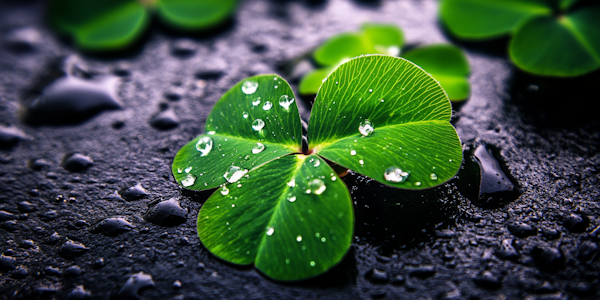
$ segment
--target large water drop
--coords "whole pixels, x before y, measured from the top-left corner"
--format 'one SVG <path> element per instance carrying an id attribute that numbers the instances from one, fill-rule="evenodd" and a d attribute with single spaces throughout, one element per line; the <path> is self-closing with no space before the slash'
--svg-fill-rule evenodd
<path id="1" fill-rule="evenodd" d="M 282 95 L 279 100 L 279 105 L 285 109 L 285 110 L 289 110 L 289 108 L 291 105 L 295 100 L 294 98 L 290 97 L 287 95 Z"/>
<path id="2" fill-rule="evenodd" d="M 360 132 L 362 136 L 367 136 L 371 135 L 374 131 L 374 127 L 372 122 L 368 120 L 364 120 L 366 121 L 360 123 L 359 126 L 359 132 Z"/>
<path id="3" fill-rule="evenodd" d="M 409 173 L 404 171 L 399 168 L 395 167 L 391 167 L 387 168 L 384 173 L 384 176 L 385 180 L 392 182 L 401 182 L 405 181 L 408 177 Z"/>
<path id="4" fill-rule="evenodd" d="M 261 119 L 257 119 L 252 122 L 252 127 L 255 131 L 259 131 L 263 129 L 265 125 L 265 122 Z"/>
<path id="5" fill-rule="evenodd" d="M 213 145 L 213 141 L 210 137 L 205 136 L 201 138 L 200 138 L 196 144 L 196 149 L 202 154 L 199 156 L 205 156 L 209 154 L 211 150 Z"/>
<path id="6" fill-rule="evenodd" d="M 270 101 L 266 101 L 263 105 L 263 107 L 262 105 L 263 110 L 267 111 L 271 109 L 273 105 Z"/>
<path id="7" fill-rule="evenodd" d="M 187 187 L 191 186 L 195 183 L 196 177 L 194 175 L 190 174 L 188 174 L 185 178 L 181 180 L 181 182 L 182 186 Z"/>
<path id="8" fill-rule="evenodd" d="M 257 154 L 263 152 L 265 150 L 266 146 L 263 144 L 259 142 L 258 141 L 254 147 L 253 146 L 252 152 L 253 154 Z"/>
<path id="9" fill-rule="evenodd" d="M 258 82 L 252 81 L 245 81 L 242 85 L 242 87 L 241 88 L 243 93 L 249 95 L 254 94 L 258 88 L 259 85 Z"/>
<path id="10" fill-rule="evenodd" d="M 229 183 L 233 183 L 236 182 L 244 176 L 248 171 L 248 170 L 235 166 L 231 166 L 229 169 L 223 176 Z"/>
<path id="11" fill-rule="evenodd" d="M 314 192 L 314 194 L 319 195 L 323 193 L 326 189 L 326 186 L 323 180 L 319 179 L 320 178 L 315 178 L 308 182 L 308 188 Z"/>

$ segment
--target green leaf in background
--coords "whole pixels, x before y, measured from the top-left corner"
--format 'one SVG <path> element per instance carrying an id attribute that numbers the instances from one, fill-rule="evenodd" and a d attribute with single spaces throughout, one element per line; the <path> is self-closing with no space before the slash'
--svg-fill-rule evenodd
<path id="1" fill-rule="evenodd" d="M 434 44 L 420 47 L 402 54 L 404 58 L 409 60 L 416 64 L 432 75 L 440 84 L 447 94 L 451 101 L 458 101 L 466 99 L 470 93 L 470 85 L 468 79 L 470 71 L 468 60 L 462 51 L 458 48 L 449 44 Z"/>
<path id="2" fill-rule="evenodd" d="M 172 168 L 176 180 L 188 189 L 201 190 L 214 188 L 228 182 L 234 182 L 249 171 L 272 160 L 290 153 L 301 152 L 301 142 L 302 136 L 300 118 L 293 92 L 287 82 L 277 75 L 261 75 L 248 78 L 235 85 L 218 101 L 209 115 L 205 127 L 205 134 L 196 138 L 184 146 L 176 155 Z"/>
<path id="3" fill-rule="evenodd" d="M 299 84 L 299 92 L 304 95 L 317 94 L 323 80 L 338 66 L 350 57 L 368 54 L 382 54 L 394 56 L 399 55 L 405 42 L 403 32 L 398 26 L 391 24 L 366 23 L 362 25 L 359 33 L 342 33 L 331 38 L 314 51 L 315 61 L 325 67 L 311 71 L 302 78 Z M 456 47 L 449 45 L 434 45 L 421 47 L 402 55 L 419 65 L 437 79 L 448 94 L 451 101 L 461 101 L 467 99 L 470 93 L 470 85 L 467 78 L 470 72 L 470 68 L 466 57 L 462 51 Z"/>
<path id="4" fill-rule="evenodd" d="M 321 274 L 341 261 L 350 246 L 353 234 L 353 208 L 348 190 L 343 182 L 326 162 L 317 156 L 292 155 L 277 159 L 254 170 L 248 178 L 242 178 L 236 183 L 229 184 L 217 190 L 203 205 L 198 217 L 198 234 L 201 241 L 210 252 L 223 259 L 232 263 L 245 265 L 254 263 L 257 268 L 266 275 L 277 280 L 291 281 L 309 278 Z"/>
<path id="5" fill-rule="evenodd" d="M 219 100 L 208 117 L 205 128 L 207 134 L 196 138 L 182 148 L 174 158 L 173 171 L 176 179 L 185 189 L 200 190 L 219 187 L 202 207 L 198 217 L 198 235 L 205 247 L 218 257 L 236 264 L 255 264 L 256 268 L 273 279 L 285 281 L 301 280 L 321 274 L 340 262 L 349 249 L 353 234 L 353 215 L 351 199 L 345 184 L 323 158 L 366 175 L 388 185 L 409 189 L 423 189 L 444 183 L 456 173 L 462 161 L 462 151 L 459 138 L 449 121 L 451 113 L 450 102 L 439 84 L 421 68 L 404 59 L 381 55 L 368 55 L 353 59 L 335 69 L 322 86 L 315 103 L 308 131 L 309 153 L 288 155 L 301 152 L 301 126 L 298 110 L 290 87 L 277 75 L 254 76 L 238 83 Z"/>
<path id="6" fill-rule="evenodd" d="M 350 60 L 331 73 L 320 89 L 314 104 L 308 130 L 309 150 L 333 162 L 367 176 L 387 185 L 408 189 L 421 189 L 435 186 L 452 178 L 457 172 L 462 161 L 462 150 L 459 138 L 454 128 L 450 123 L 451 107 L 449 100 L 437 81 L 413 63 L 401 58 L 379 55 L 369 55 Z"/>
<path id="7" fill-rule="evenodd" d="M 57 0 L 49 2 L 50 20 L 57 28 L 64 33 L 73 35 L 78 47 L 89 50 L 112 50 L 125 47 L 140 37 L 146 28 L 149 18 L 148 12 L 139 2 L 131 0 L 109 0 L 105 1 L 77 0 Z"/>
<path id="8" fill-rule="evenodd" d="M 502 36 L 507 34 L 514 30 L 518 24 L 533 16 L 542 15 L 552 15 L 552 8 L 547 6 L 548 0 L 504 0 L 500 1 L 478 0 L 443 0 L 440 5 L 440 13 L 442 21 L 448 28 L 453 33 L 459 38 L 468 39 L 472 39 L 493 38 Z"/>
<path id="9" fill-rule="evenodd" d="M 394 56 L 400 55 L 400 48 L 404 45 L 404 38 L 403 33 L 399 27 L 391 24 L 370 23 L 366 23 L 361 26 L 361 32 L 365 39 L 369 44 L 370 48 L 367 53 L 360 53 L 363 54 L 384 54 Z"/>
<path id="10" fill-rule="evenodd" d="M 158 0 L 157 7 L 157 13 L 163 22 L 180 29 L 189 30 L 194 30 L 205 29 L 217 25 L 233 14 L 237 6 L 237 0 L 204 0 L 200 1 L 196 0 Z"/>
<path id="11" fill-rule="evenodd" d="M 510 58 L 519 69 L 538 75 L 563 77 L 583 75 L 600 68 L 600 8 L 599 2 L 570 0 L 555 1 L 531 0 L 490 1 L 484 0 L 442 0 L 440 12 L 442 21 L 453 34 L 460 38 L 474 40 L 490 39 L 509 34 L 513 35 L 509 47 Z M 584 3 L 576 7 L 575 3 Z"/>
<path id="12" fill-rule="evenodd" d="M 323 66 L 336 66 L 344 61 L 359 55 L 367 53 L 369 50 L 369 45 L 366 43 L 362 34 L 352 33 L 342 33 L 331 38 L 326 41 L 318 48 L 314 51 L 314 58 L 317 63 Z"/>
<path id="13" fill-rule="evenodd" d="M 81 49 L 96 51 L 110 51 L 123 49 L 134 43 L 147 29 L 151 14 L 155 8 L 159 16 L 164 22 L 176 28 L 184 30 L 203 30 L 217 25 L 234 13 L 238 0 L 97 0 L 49 0 L 48 9 L 50 23 L 62 34 L 73 36 L 75 42 Z"/>

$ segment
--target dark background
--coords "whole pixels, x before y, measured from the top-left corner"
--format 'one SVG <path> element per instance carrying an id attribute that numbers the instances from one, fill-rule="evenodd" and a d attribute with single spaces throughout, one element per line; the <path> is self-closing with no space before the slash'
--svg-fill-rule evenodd
<path id="1" fill-rule="evenodd" d="M 506 171 L 519 183 L 523 195 L 507 204 L 483 207 L 465 197 L 457 178 L 433 190 L 410 192 L 389 188 L 353 173 L 344 178 L 355 201 L 355 240 L 343 263 L 318 278 L 296 283 L 273 282 L 251 267 L 233 266 L 209 254 L 197 240 L 195 223 L 198 210 L 211 193 L 184 192 L 172 177 L 170 167 L 177 149 L 202 132 L 206 117 L 219 97 L 238 81 L 253 74 L 280 73 L 296 90 L 298 77 L 308 65 L 301 62 L 311 50 L 333 34 L 357 30 L 364 21 L 395 23 L 402 28 L 409 44 L 427 44 L 452 41 L 437 21 L 437 1 L 284 1 L 244 0 L 234 18 L 212 32 L 189 36 L 174 33 L 155 22 L 134 49 L 109 56 L 79 53 L 67 40 L 57 38 L 44 21 L 44 1 L 1 1 L 0 8 L 0 221 L 1 250 L 0 299 L 135 299 L 138 288 L 143 299 L 353 299 L 364 298 L 419 299 L 561 299 L 596 297 L 600 274 L 598 255 L 598 205 L 599 127 L 592 106 L 598 99 L 590 87 L 600 81 L 597 72 L 582 78 L 562 80 L 535 77 L 517 71 L 505 57 L 506 39 L 487 43 L 462 43 L 472 68 L 472 95 L 466 103 L 455 107 L 453 122 L 467 150 L 481 143 L 492 145 Z M 122 108 L 87 117 L 67 115 L 54 122 L 75 124 L 33 124 L 24 117 L 26 102 L 60 74 L 58 66 L 73 54 L 84 74 L 99 76 L 114 74 L 120 78 L 118 93 Z M 153 203 L 174 197 L 188 213 L 175 206 L 157 213 L 178 224 L 183 213 L 185 222 L 177 225 L 145 221 L 144 216 Z M 62 163 L 73 152 L 92 158 L 93 166 L 75 173 Z M 113 194 L 139 184 L 147 191 L 136 197 Z M 164 109 L 175 128 L 150 123 Z M 135 227 L 112 224 L 98 226 L 98 222 L 109 217 L 119 217 Z M 298 101 L 303 119 L 308 120 L 310 105 L 306 99 Z M 141 288 L 150 281 L 139 275 L 125 284 L 132 275 L 141 272 L 151 276 L 155 287 Z M 472 176 L 461 176 L 463 183 Z"/>

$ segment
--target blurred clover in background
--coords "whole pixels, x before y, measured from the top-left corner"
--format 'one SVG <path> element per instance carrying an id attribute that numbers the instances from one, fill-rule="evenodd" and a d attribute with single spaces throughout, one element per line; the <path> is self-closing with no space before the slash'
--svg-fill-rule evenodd
<path id="1" fill-rule="evenodd" d="M 234 13 L 237 6 L 237 0 L 101 0 L 51 0 L 48 4 L 48 17 L 51 24 L 61 35 L 71 36 L 75 44 L 81 49 L 91 51 L 112 51 L 124 49 L 131 45 L 142 36 L 148 27 L 151 19 L 151 15 L 155 14 L 162 23 L 171 28 L 186 32 L 207 30 L 221 24 Z"/>
<path id="2" fill-rule="evenodd" d="M 336 35 L 327 40 L 313 52 L 313 60 L 320 67 L 306 74 L 301 80 L 299 86 L 299 93 L 305 95 L 313 95 L 317 93 L 324 79 L 340 65 L 353 57 L 368 54 L 383 54 L 393 56 L 400 56 L 411 61 L 421 67 L 435 78 L 446 92 L 452 101 L 461 101 L 467 99 L 470 93 L 470 86 L 468 79 L 470 68 L 468 61 L 464 53 L 458 48 L 449 44 L 438 44 L 416 47 L 402 54 L 402 50 L 405 45 L 404 34 L 398 26 L 391 24 L 364 23 L 359 32 L 347 32 Z"/>

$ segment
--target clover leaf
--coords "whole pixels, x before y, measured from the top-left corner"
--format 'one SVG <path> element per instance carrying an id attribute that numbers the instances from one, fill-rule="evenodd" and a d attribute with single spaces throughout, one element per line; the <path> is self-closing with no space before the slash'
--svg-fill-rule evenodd
<path id="1" fill-rule="evenodd" d="M 179 150 L 172 165 L 174 177 L 185 189 L 202 190 L 218 187 L 203 205 L 198 216 L 198 234 L 201 241 L 211 253 L 231 263 L 246 265 L 254 263 L 257 269 L 273 279 L 285 281 L 301 280 L 321 274 L 340 262 L 349 249 L 353 234 L 353 208 L 348 188 L 328 163 L 334 163 L 368 176 L 384 184 L 401 188 L 417 190 L 440 185 L 455 175 L 463 159 L 458 134 L 450 123 L 451 105 L 439 83 L 419 67 L 405 59 L 381 55 L 368 55 L 353 59 L 341 65 L 328 76 L 315 100 L 308 130 L 308 150 L 302 154 L 300 117 L 290 86 L 278 75 L 261 75 L 248 78 L 237 84 L 219 100 L 209 115 L 205 129 L 207 133 L 194 139 Z"/>
<path id="2" fill-rule="evenodd" d="M 236 6 L 236 0 L 126 0 L 51 0 L 49 4 L 49 19 L 53 26 L 62 34 L 72 36 L 76 44 L 82 49 L 102 51 L 122 49 L 132 44 L 142 35 L 148 26 L 151 16 L 151 12 L 155 11 L 163 23 L 181 30 L 200 30 L 214 26 L 220 23 L 234 11 Z"/>
<path id="3" fill-rule="evenodd" d="M 313 55 L 315 62 L 323 66 L 306 74 L 299 83 L 299 93 L 307 95 L 317 93 L 324 79 L 338 66 L 350 58 L 366 54 L 384 54 L 398 57 L 404 44 L 403 34 L 400 28 L 394 25 L 386 24 L 364 23 L 359 33 L 344 33 L 331 37 L 315 50 Z M 470 95 L 470 86 L 468 80 L 470 69 L 469 64 L 463 52 L 459 49 L 451 45 L 430 45 L 414 49 L 401 56 L 412 61 L 423 68 L 437 79 L 445 90 L 452 101 L 458 101 L 465 100 Z"/>
<path id="4" fill-rule="evenodd" d="M 498 1 L 476 0 L 442 0 L 440 12 L 442 21 L 453 34 L 462 39 L 469 40 L 486 40 L 508 35 L 512 37 L 509 44 L 509 55 L 514 64 L 522 70 L 538 75 L 564 77 L 581 75 L 600 68 L 600 3 L 577 0 L 554 0 L 550 1 L 536 0 L 512 0 Z"/>

